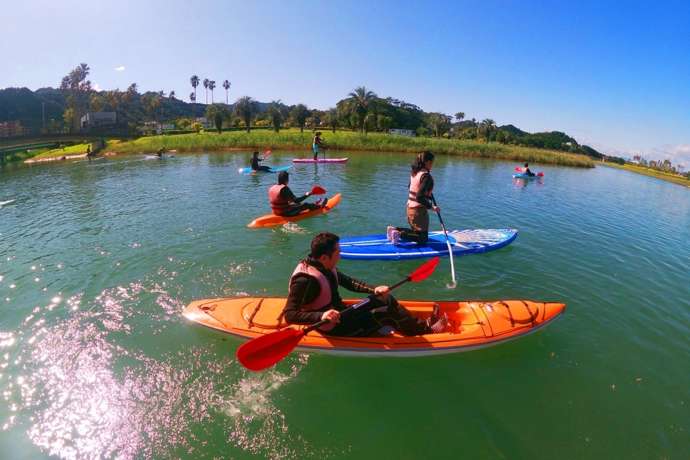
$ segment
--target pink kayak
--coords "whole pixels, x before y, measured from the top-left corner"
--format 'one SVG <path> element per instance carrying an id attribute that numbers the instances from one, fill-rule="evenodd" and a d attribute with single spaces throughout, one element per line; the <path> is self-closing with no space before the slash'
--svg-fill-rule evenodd
<path id="1" fill-rule="evenodd" d="M 315 160 L 311 158 L 294 158 L 292 161 L 295 163 L 343 163 L 347 162 L 349 158 L 337 158 L 319 159 Z"/>

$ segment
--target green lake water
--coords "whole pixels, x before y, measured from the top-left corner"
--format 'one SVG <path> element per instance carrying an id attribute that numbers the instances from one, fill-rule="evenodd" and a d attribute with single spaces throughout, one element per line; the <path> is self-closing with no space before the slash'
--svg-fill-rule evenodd
<path id="1" fill-rule="evenodd" d="M 458 288 L 449 291 L 449 259 L 443 259 L 432 279 L 400 288 L 395 295 L 403 299 L 525 299 L 562 301 L 568 305 L 564 316 L 538 333 L 487 349 L 444 356 L 406 359 L 356 358 L 293 354 L 271 371 L 255 374 L 244 370 L 233 358 L 240 341 L 189 323 L 180 314 L 186 303 L 199 298 L 250 295 L 285 296 L 289 275 L 316 232 L 327 230 L 344 236 L 383 232 L 387 224 L 404 224 L 406 191 L 411 155 L 351 153 L 347 165 L 300 165 L 291 169 L 291 188 L 299 194 L 317 183 L 344 196 L 340 206 L 328 215 L 274 229 L 249 230 L 245 224 L 268 211 L 266 192 L 276 175 L 240 176 L 236 170 L 247 164 L 248 154 L 218 153 L 178 156 L 164 160 L 127 157 L 29 167 L 10 165 L 0 171 L 0 201 L 15 200 L 0 207 L 0 445 L 1 458 L 190 458 L 371 458 L 690 459 L 690 189 L 648 177 L 603 167 L 588 169 L 532 166 L 547 175 L 542 182 L 512 181 L 513 163 L 439 157 L 435 165 L 436 195 L 449 228 L 517 228 L 521 232 L 514 244 L 492 253 L 456 258 Z M 376 284 L 391 284 L 411 272 L 420 262 L 341 261 L 341 271 Z M 275 152 L 269 164 L 288 164 L 293 154 Z"/>

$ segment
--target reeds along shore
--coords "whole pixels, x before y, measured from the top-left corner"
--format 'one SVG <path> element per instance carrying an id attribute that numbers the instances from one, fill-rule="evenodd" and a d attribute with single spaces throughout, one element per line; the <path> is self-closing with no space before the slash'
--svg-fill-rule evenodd
<path id="1" fill-rule="evenodd" d="M 485 143 L 476 141 L 420 137 L 410 137 L 376 133 L 361 134 L 349 131 L 323 131 L 323 138 L 329 150 L 385 152 L 417 152 L 429 149 L 435 153 L 471 157 L 519 161 L 579 167 L 594 167 L 594 161 L 585 155 L 496 143 Z M 104 150 L 119 153 L 131 153 L 154 152 L 161 148 L 186 152 L 240 149 L 262 149 L 311 150 L 312 132 L 306 130 L 302 133 L 297 129 L 286 129 L 278 132 L 262 129 L 249 132 L 243 131 L 208 132 L 171 135 L 148 136 L 125 142 L 110 142 Z"/>

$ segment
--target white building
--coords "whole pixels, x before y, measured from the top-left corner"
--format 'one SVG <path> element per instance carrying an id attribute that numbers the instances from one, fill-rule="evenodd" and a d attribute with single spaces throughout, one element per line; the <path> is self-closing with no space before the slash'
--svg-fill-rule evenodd
<path id="1" fill-rule="evenodd" d="M 82 116 L 80 122 L 81 129 L 85 129 L 96 128 L 115 125 L 117 122 L 116 112 L 89 112 Z"/>
<path id="2" fill-rule="evenodd" d="M 416 133 L 413 131 L 414 130 L 393 128 L 388 130 L 389 134 L 400 135 L 404 136 L 415 137 Z"/>

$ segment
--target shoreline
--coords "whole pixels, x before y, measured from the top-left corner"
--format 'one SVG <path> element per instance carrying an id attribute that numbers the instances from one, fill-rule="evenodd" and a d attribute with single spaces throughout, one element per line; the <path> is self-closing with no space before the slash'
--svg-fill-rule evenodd
<path id="1" fill-rule="evenodd" d="M 611 167 L 615 169 L 623 170 L 638 174 L 656 178 L 663 181 L 672 183 L 690 188 L 690 179 L 684 179 L 682 176 L 664 173 L 660 171 L 656 171 L 649 168 L 640 167 L 629 165 L 620 165 L 609 162 L 602 163 L 602 166 Z"/>

